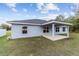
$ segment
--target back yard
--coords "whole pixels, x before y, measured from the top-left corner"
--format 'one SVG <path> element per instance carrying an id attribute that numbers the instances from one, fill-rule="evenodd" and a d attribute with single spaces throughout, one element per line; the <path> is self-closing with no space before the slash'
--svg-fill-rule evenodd
<path id="1" fill-rule="evenodd" d="M 13 55 L 18 56 L 16 55 L 20 56 L 24 55 L 22 56 L 32 56 L 30 55 L 37 56 L 42 56 L 40 55 L 45 56 L 54 56 L 57 55 L 55 56 L 68 55 L 79 55 L 79 33 L 71 33 L 70 35 L 70 39 L 66 39 L 57 41 L 52 41 L 48 39 L 41 37 L 28 38 L 13 40 L 7 40 L 7 38 L 10 34 L 10 32 L 7 32 L 7 35 L 3 37 L 0 37 L 0 55 Z"/>

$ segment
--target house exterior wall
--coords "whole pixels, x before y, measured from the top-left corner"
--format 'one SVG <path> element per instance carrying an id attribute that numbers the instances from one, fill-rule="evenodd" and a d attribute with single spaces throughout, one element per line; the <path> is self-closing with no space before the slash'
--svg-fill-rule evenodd
<path id="1" fill-rule="evenodd" d="M 43 33 L 43 28 L 41 26 L 32 26 L 32 25 L 12 25 L 11 32 L 12 32 L 12 34 L 11 37 L 12 39 L 16 39 L 16 38 L 23 38 L 23 37 L 35 37 L 35 36 L 48 35 L 48 36 L 53 36 L 54 35 L 54 36 L 59 34 L 68 34 L 69 33 L 69 26 L 66 25 L 61 25 L 61 26 L 59 26 L 60 31 L 59 32 L 56 32 L 55 30 L 56 30 L 55 28 L 57 27 L 55 26 L 56 24 L 54 24 L 54 27 L 52 28 L 52 25 L 49 26 L 49 32 L 48 33 Z M 22 28 L 23 26 L 27 26 L 27 33 L 25 34 L 22 33 Z M 66 28 L 66 31 L 65 32 L 62 31 L 62 29 L 64 27 Z M 52 35 L 53 32 L 55 33 Z M 54 28 L 54 29 L 53 28 Z M 54 31 L 53 30 L 54 30 Z"/>
<path id="2" fill-rule="evenodd" d="M 55 25 L 57 24 L 51 24 L 53 25 L 49 25 L 49 32 L 47 33 L 43 33 L 43 35 L 53 36 L 61 34 L 65 34 L 69 33 L 69 29 L 68 31 L 69 26 L 65 25 L 61 25 L 57 27 L 59 27 L 59 32 L 56 32 L 56 26 Z M 66 31 L 63 32 L 63 27 L 65 27 Z M 54 27 L 53 28 L 53 26 L 54 26 Z M 53 30 L 54 30 L 54 31 L 53 32 Z"/>
<path id="3" fill-rule="evenodd" d="M 11 38 L 14 39 L 19 38 L 28 37 L 41 36 L 43 34 L 42 27 L 38 26 L 33 26 L 21 25 L 12 25 L 11 32 L 12 30 L 12 34 Z M 27 26 L 27 33 L 25 34 L 22 33 L 22 28 L 23 26 Z"/>
<path id="4" fill-rule="evenodd" d="M 44 35 L 48 35 L 48 36 L 52 35 L 52 29 L 51 28 L 53 27 L 49 26 L 49 32 L 45 33 L 42 34 Z M 43 31 L 42 30 L 42 32 L 43 32 Z"/>
<path id="5" fill-rule="evenodd" d="M 69 26 L 67 26 L 65 25 L 63 26 L 63 25 L 59 26 L 59 32 L 57 32 L 55 31 L 55 34 L 67 34 L 67 32 L 70 31 L 68 29 Z M 63 27 L 65 27 L 66 31 L 63 32 Z M 55 29 L 55 30 L 57 30 Z"/>

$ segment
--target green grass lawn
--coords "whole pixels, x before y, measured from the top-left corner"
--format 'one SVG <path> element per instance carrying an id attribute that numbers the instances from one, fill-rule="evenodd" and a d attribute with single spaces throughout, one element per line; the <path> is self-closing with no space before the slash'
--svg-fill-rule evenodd
<path id="1" fill-rule="evenodd" d="M 0 55 L 13 55 L 11 56 L 15 55 L 16 57 L 16 55 L 23 56 L 21 55 L 26 56 L 32 56 L 30 55 L 37 56 L 35 55 L 39 56 L 43 55 L 41 56 L 49 56 L 47 55 L 51 56 L 55 56 L 54 55 L 58 56 L 65 55 L 79 55 L 79 33 L 71 33 L 70 35 L 70 39 L 66 39 L 57 41 L 52 41 L 48 39 L 41 37 L 26 38 L 22 39 L 12 40 L 7 40 L 7 38 L 10 34 L 10 32 L 7 32 L 7 35 L 3 37 L 0 37 Z"/>

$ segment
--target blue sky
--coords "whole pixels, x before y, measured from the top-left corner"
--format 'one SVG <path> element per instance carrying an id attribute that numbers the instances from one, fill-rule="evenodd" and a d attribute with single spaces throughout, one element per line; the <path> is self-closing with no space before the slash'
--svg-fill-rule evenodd
<path id="1" fill-rule="evenodd" d="M 58 15 L 60 14 L 66 17 L 66 18 L 72 15 L 74 15 L 74 12 L 73 11 L 75 7 L 75 5 L 71 3 L 4 3 L 6 4 L 2 3 L 0 5 L 0 23 L 13 20 L 21 20 L 34 18 L 32 19 L 37 18 L 48 20 L 49 19 L 53 19 Z"/>

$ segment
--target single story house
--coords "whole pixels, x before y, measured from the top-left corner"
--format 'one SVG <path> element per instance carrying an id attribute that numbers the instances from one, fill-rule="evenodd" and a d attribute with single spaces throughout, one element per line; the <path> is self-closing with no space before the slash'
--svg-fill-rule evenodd
<path id="1" fill-rule="evenodd" d="M 12 34 L 11 35 L 11 39 L 21 38 L 32 37 L 38 36 L 42 36 L 49 39 L 53 40 L 57 40 L 65 38 L 69 38 L 69 26 L 72 25 L 72 24 L 61 21 L 50 20 L 48 21 L 43 20 L 39 19 L 28 19 L 30 20 L 26 20 L 12 21 L 7 22 L 11 24 L 12 24 L 11 29 Z"/>

